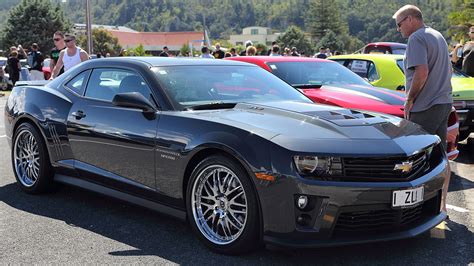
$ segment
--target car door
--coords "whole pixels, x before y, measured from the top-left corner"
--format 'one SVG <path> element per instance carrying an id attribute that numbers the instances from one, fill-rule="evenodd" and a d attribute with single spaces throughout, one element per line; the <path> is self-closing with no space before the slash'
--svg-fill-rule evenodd
<path id="1" fill-rule="evenodd" d="M 155 188 L 154 150 L 157 126 L 159 116 L 151 117 L 145 116 L 142 110 L 115 106 L 112 102 L 113 97 L 118 93 L 131 92 L 139 92 L 149 99 L 153 100 L 150 89 L 144 79 L 137 72 L 125 69 L 115 68 L 98 68 L 92 70 L 84 89 L 84 96 L 75 101 L 68 115 L 68 134 L 72 152 L 75 160 L 74 165 L 81 176 L 95 182 L 104 183 L 110 186 L 120 186 L 125 184 Z M 82 85 L 85 78 L 78 75 L 65 86 L 70 87 Z"/>

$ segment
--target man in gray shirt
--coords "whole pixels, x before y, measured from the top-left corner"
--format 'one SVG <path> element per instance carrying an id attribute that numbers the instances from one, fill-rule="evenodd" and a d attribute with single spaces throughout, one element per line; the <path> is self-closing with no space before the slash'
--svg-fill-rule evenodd
<path id="1" fill-rule="evenodd" d="M 447 44 L 443 36 L 437 31 L 425 25 L 423 21 L 422 13 L 418 7 L 411 5 L 405 5 L 396 12 L 393 16 L 396 22 L 397 30 L 401 33 L 403 37 L 408 38 L 407 49 L 405 54 L 404 63 L 406 79 L 405 87 L 407 92 L 407 96 L 405 104 L 405 118 L 422 126 L 428 133 L 438 135 L 446 152 L 447 125 L 448 117 L 452 107 L 451 66 L 449 57 Z M 445 199 L 449 182 L 449 176 L 445 182 L 443 197 Z M 445 200 L 443 202 L 443 209 L 445 210 Z"/>

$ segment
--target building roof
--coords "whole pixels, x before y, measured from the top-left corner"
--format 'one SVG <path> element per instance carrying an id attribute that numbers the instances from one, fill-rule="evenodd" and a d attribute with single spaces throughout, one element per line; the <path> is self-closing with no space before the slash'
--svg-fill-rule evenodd
<path id="1" fill-rule="evenodd" d="M 204 32 L 132 32 L 116 30 L 108 30 L 113 36 L 118 38 L 119 44 L 124 47 L 134 47 L 140 44 L 144 46 L 145 50 L 161 50 L 165 46 L 172 50 L 180 49 L 184 44 L 188 44 L 191 42 L 196 46 L 201 46 L 204 39 Z"/>
<path id="2" fill-rule="evenodd" d="M 127 32 L 138 32 L 128 27 L 120 26 L 104 25 L 92 24 L 91 26 L 93 29 L 98 28 L 103 28 L 107 30 L 117 30 Z M 74 27 L 75 29 L 80 30 L 78 29 L 86 30 L 86 24 L 76 23 L 75 22 Z"/>

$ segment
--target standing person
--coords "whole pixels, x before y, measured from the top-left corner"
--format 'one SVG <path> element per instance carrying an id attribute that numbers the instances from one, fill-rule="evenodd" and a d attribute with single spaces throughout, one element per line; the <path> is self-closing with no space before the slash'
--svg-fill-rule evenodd
<path id="1" fill-rule="evenodd" d="M 50 55 L 51 59 L 50 63 L 50 67 L 51 73 L 54 69 L 54 68 L 58 61 L 60 52 L 66 48 L 66 46 L 64 40 L 64 34 L 60 31 L 56 31 L 53 35 L 53 39 L 55 47 L 52 49 Z M 58 76 L 65 72 L 63 67 L 62 67 L 59 72 Z"/>
<path id="2" fill-rule="evenodd" d="M 453 51 L 453 55 L 452 59 L 453 63 L 461 68 L 463 72 L 472 77 L 474 77 L 474 26 L 469 27 L 469 33 L 470 41 L 463 45 L 462 44 L 458 44 Z M 458 56 L 459 53 L 462 56 Z"/>
<path id="3" fill-rule="evenodd" d="M 230 50 L 231 57 L 235 57 L 239 55 L 236 53 L 236 50 L 233 46 Z"/>
<path id="4" fill-rule="evenodd" d="M 207 46 L 203 46 L 201 49 L 202 55 L 200 57 L 202 58 L 213 59 L 215 58 L 211 55 L 209 50 Z"/>
<path id="5" fill-rule="evenodd" d="M 11 81 L 13 86 L 15 86 L 15 83 L 20 79 L 20 75 L 21 67 L 20 62 L 18 58 L 18 52 L 16 51 L 12 51 L 14 52 L 11 52 L 10 56 L 7 61 L 8 72 L 9 74 L 9 78 Z"/>
<path id="6" fill-rule="evenodd" d="M 167 46 L 165 46 L 164 45 L 163 50 L 159 55 L 161 57 L 169 57 L 169 51 Z"/>
<path id="7" fill-rule="evenodd" d="M 42 69 L 42 65 L 44 60 L 43 54 L 39 51 L 38 50 L 39 48 L 37 43 L 33 43 L 31 47 L 31 52 L 28 53 L 27 61 L 28 61 L 30 75 L 30 79 L 33 80 L 44 80 L 44 74 Z"/>
<path id="8" fill-rule="evenodd" d="M 274 45 L 272 48 L 271 52 L 269 56 L 280 56 L 279 51 L 280 51 L 280 47 L 278 45 Z"/>
<path id="9" fill-rule="evenodd" d="M 244 50 L 240 52 L 240 56 L 246 56 L 246 51 L 247 47 L 252 46 L 253 46 L 253 45 L 252 41 L 249 40 L 245 42 L 245 50 Z"/>
<path id="10" fill-rule="evenodd" d="M 331 49 L 330 48 L 326 48 L 326 54 L 325 52 L 326 56 L 327 57 L 328 57 L 332 56 Z"/>
<path id="11" fill-rule="evenodd" d="M 319 52 L 320 53 L 316 53 L 314 56 L 314 58 L 326 59 L 327 57 L 326 53 L 326 49 L 324 47 L 320 47 Z"/>
<path id="12" fill-rule="evenodd" d="M 257 52 L 257 51 L 256 47 L 252 46 L 248 46 L 250 47 L 247 47 L 246 52 L 246 56 L 255 56 Z"/>
<path id="13" fill-rule="evenodd" d="M 269 50 L 268 48 L 267 55 L 268 56 L 272 53 L 272 47 L 278 44 L 277 43 L 276 41 L 272 41 L 271 46 L 271 47 Z"/>
<path id="14" fill-rule="evenodd" d="M 225 54 L 225 52 L 221 50 L 221 48 L 220 43 L 216 43 L 215 47 L 216 47 L 215 51 L 213 53 L 214 58 L 219 59 L 223 59 Z"/>
<path id="15" fill-rule="evenodd" d="M 300 55 L 298 52 L 296 47 L 292 47 L 291 52 L 291 56 L 294 56 L 299 57 Z"/>
<path id="16" fill-rule="evenodd" d="M 27 59 L 27 54 L 25 50 L 24 49 L 21 44 L 19 44 L 17 49 L 16 49 L 18 53 L 18 56 L 17 56 L 19 60 L 23 59 Z"/>
<path id="17" fill-rule="evenodd" d="M 446 40 L 439 32 L 425 25 L 423 21 L 422 13 L 419 8 L 413 5 L 405 5 L 396 12 L 393 16 L 398 30 L 404 38 L 408 38 L 407 47 L 404 60 L 404 64 L 406 79 L 405 86 L 407 94 L 405 105 L 405 118 L 420 125 L 426 131 L 431 134 L 435 134 L 440 137 L 443 150 L 446 151 L 447 125 L 448 117 L 452 107 L 451 67 Z M 446 198 L 450 177 L 448 176 L 445 181 L 443 192 L 442 209 L 446 212 Z"/>
<path id="18" fill-rule="evenodd" d="M 76 46 L 76 40 L 75 36 L 70 34 L 66 34 L 64 40 L 66 44 L 66 49 L 62 50 L 60 53 L 58 61 L 52 73 L 52 78 L 57 77 L 60 70 L 64 65 L 64 72 L 68 71 L 68 70 L 82 62 L 88 60 L 89 56 L 86 52 L 79 47 Z"/>

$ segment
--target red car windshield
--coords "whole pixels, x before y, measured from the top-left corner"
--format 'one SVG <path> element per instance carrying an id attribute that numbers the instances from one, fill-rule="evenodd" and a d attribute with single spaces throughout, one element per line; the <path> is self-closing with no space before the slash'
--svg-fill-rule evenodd
<path id="1" fill-rule="evenodd" d="M 285 81 L 295 87 L 310 87 L 312 84 L 315 87 L 331 84 L 337 85 L 346 84 L 353 85 L 372 86 L 372 85 L 345 67 L 337 63 L 329 62 L 268 62 L 267 65 L 271 69 L 272 73 Z"/>

